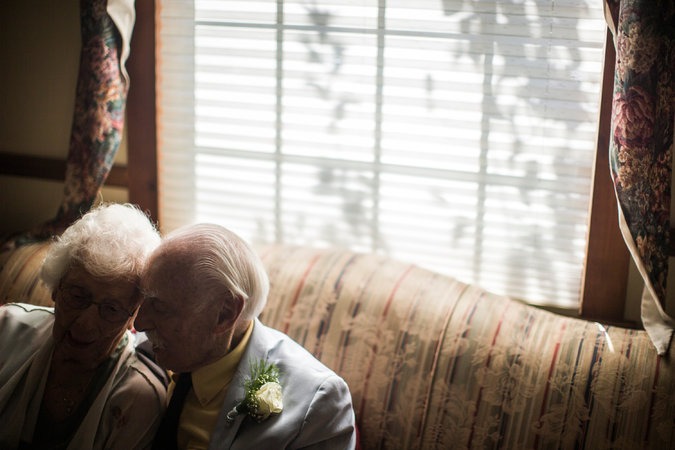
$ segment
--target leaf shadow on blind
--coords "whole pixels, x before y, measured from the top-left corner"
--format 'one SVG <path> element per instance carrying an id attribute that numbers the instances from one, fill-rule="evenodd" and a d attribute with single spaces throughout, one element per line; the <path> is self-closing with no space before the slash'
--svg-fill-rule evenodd
<path id="1" fill-rule="evenodd" d="M 213 177 L 197 176 L 203 203 L 195 207 L 194 218 L 222 222 L 254 241 L 346 246 L 356 250 L 386 253 L 526 301 L 574 308 L 578 304 L 595 138 L 604 28 L 602 13 L 577 2 L 393 2 L 380 9 L 375 1 L 359 8 L 340 1 L 318 4 L 279 2 L 284 11 L 196 12 L 196 141 L 197 174 L 207 167 L 215 171 Z"/>

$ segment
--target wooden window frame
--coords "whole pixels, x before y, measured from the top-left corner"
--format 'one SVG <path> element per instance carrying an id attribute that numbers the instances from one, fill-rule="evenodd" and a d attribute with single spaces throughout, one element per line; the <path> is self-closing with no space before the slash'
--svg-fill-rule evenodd
<path id="1" fill-rule="evenodd" d="M 601 102 L 589 222 L 588 243 L 582 283 L 579 316 L 588 319 L 625 325 L 624 314 L 629 265 L 629 253 L 618 228 L 617 203 L 610 175 L 608 153 L 611 131 L 611 110 L 614 73 L 615 52 L 611 34 L 608 29 L 605 48 Z M 132 81 L 127 102 L 128 172 L 129 200 L 148 212 L 156 222 L 159 218 L 157 151 L 155 49 L 156 32 L 155 28 L 158 1 L 138 1 L 136 5 L 136 24 L 131 44 L 131 54 L 127 67 Z"/>
<path id="2" fill-rule="evenodd" d="M 126 111 L 128 192 L 129 201 L 138 205 L 157 223 L 159 219 L 157 161 L 156 91 L 155 54 L 156 4 L 154 0 L 136 1 L 136 21 L 131 42 L 131 50 L 127 68 L 131 82 L 128 94 Z"/>
<path id="3" fill-rule="evenodd" d="M 596 152 L 590 207 L 588 241 L 582 283 L 579 315 L 584 318 L 604 321 L 628 326 L 633 324 L 625 323 L 624 318 L 625 303 L 629 270 L 630 255 L 619 228 L 617 201 L 610 173 L 609 150 L 611 135 L 611 112 L 613 93 L 615 62 L 616 57 L 612 34 L 608 28 L 606 37 Z"/>

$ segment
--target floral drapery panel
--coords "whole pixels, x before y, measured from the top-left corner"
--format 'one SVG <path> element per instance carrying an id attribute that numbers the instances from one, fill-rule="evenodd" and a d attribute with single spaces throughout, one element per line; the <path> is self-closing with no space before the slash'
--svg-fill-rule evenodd
<path id="1" fill-rule="evenodd" d="M 11 237 L 2 244 L 3 251 L 28 243 L 43 240 L 59 234 L 76 219 L 90 209 L 110 171 L 122 137 L 128 80 L 124 65 L 129 53 L 129 44 L 135 17 L 134 0 L 80 0 L 81 39 L 82 43 L 74 112 L 65 176 L 64 195 L 55 217 L 31 230 Z"/>
<path id="2" fill-rule="evenodd" d="M 608 20 L 613 32 L 617 56 L 615 70 L 614 93 L 612 109 L 612 136 L 610 146 L 610 168 L 619 206 L 619 219 L 622 233 L 634 260 L 645 282 L 641 311 L 643 323 L 659 354 L 666 354 L 672 337 L 674 323 L 664 310 L 668 269 L 670 230 L 670 209 L 675 87 L 675 3 L 671 0 L 607 0 Z"/>

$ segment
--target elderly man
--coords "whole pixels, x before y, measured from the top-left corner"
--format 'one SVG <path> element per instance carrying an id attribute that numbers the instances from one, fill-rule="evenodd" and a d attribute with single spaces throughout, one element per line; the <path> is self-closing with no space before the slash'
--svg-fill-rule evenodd
<path id="1" fill-rule="evenodd" d="M 169 408 L 155 440 L 155 448 L 268 449 L 300 448 L 349 449 L 357 445 L 351 397 L 346 383 L 286 335 L 265 326 L 257 318 L 267 300 L 269 282 L 263 264 L 250 246 L 229 230 L 217 225 L 200 224 L 182 228 L 168 235 L 153 253 L 141 283 L 146 298 L 135 323 L 137 329 L 147 332 L 158 363 L 173 372 L 177 380 Z"/>

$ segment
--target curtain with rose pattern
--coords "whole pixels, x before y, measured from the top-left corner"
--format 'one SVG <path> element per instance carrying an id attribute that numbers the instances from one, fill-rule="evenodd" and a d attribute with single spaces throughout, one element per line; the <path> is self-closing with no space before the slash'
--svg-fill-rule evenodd
<path id="1" fill-rule="evenodd" d="M 675 4 L 672 0 L 607 0 L 608 18 L 614 33 L 614 42 L 617 54 L 612 111 L 612 133 L 610 143 L 610 169 L 619 206 L 619 221 L 625 241 L 645 282 L 641 311 L 644 326 L 660 354 L 666 354 L 673 332 L 673 321 L 664 311 L 669 254 L 671 178 L 673 141 L 673 125 L 675 116 Z"/>
<path id="2" fill-rule="evenodd" d="M 90 209 L 110 171 L 122 137 L 128 82 L 124 64 L 129 52 L 129 43 L 135 17 L 134 0 L 81 0 L 80 5 L 81 37 L 82 43 L 73 120 L 66 169 L 63 199 L 54 218 L 28 231 L 10 237 L 2 243 L 2 250 L 8 250 L 32 242 L 44 240 L 59 234 L 74 221 Z"/>

